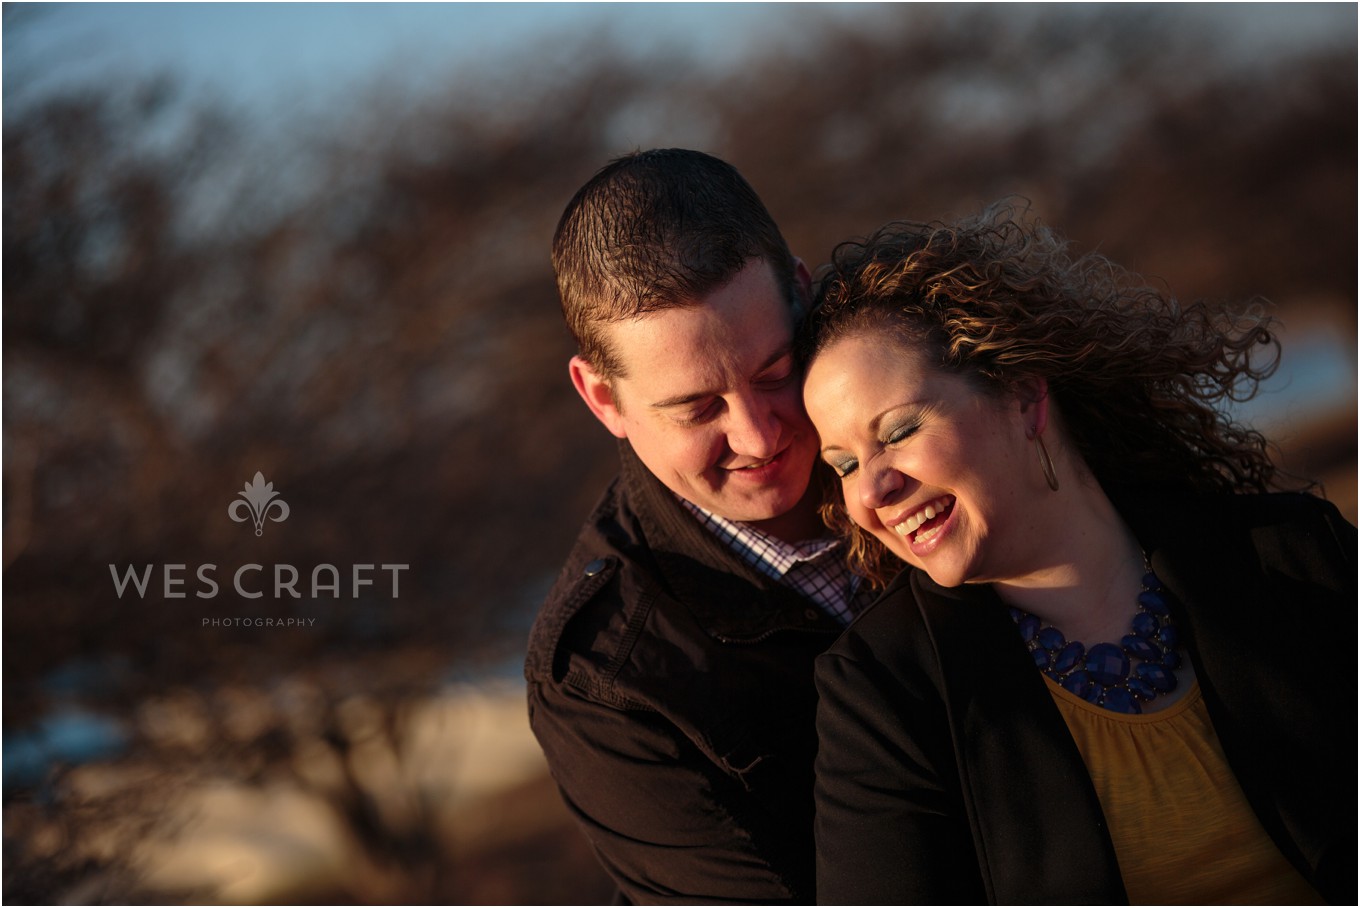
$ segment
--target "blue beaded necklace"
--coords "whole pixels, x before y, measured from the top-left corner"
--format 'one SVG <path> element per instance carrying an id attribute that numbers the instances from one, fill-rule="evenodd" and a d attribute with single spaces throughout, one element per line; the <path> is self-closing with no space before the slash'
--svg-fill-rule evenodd
<path id="1" fill-rule="evenodd" d="M 1057 627 L 1042 624 L 1036 616 L 1014 607 L 1009 610 L 1036 665 L 1044 674 L 1070 692 L 1104 708 L 1123 713 L 1137 714 L 1142 712 L 1142 704 L 1177 688 L 1177 678 L 1173 671 L 1181 665 L 1179 633 L 1172 620 L 1163 585 L 1149 567 L 1142 580 L 1143 589 L 1138 596 L 1138 611 L 1132 621 L 1132 633 L 1125 635 L 1118 644 L 1100 643 L 1087 648 L 1079 641 L 1068 641 Z"/>

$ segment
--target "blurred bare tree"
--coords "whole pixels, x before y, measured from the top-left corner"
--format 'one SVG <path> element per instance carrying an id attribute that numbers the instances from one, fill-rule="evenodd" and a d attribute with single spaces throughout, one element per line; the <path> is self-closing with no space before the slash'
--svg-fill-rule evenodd
<path id="1" fill-rule="evenodd" d="M 132 753 L 145 762 L 203 761 L 242 780 L 328 751 L 342 768 L 353 764 L 355 697 L 365 697 L 364 740 L 386 734 L 411 698 L 516 659 L 533 612 L 585 513 L 615 468 L 612 443 L 576 402 L 563 368 L 571 350 L 558 311 L 546 249 L 558 214 L 574 189 L 610 157 L 646 145 L 701 145 L 736 164 L 765 198 L 797 253 L 815 265 L 841 240 L 895 217 L 937 218 L 970 212 L 1005 194 L 1022 194 L 1060 231 L 1191 296 L 1268 296 L 1283 314 L 1329 319 L 1354 336 L 1356 251 L 1356 56 L 1354 48 L 1252 68 L 1211 66 L 1212 31 L 1186 27 L 1173 9 L 1117 6 L 1033 15 L 1019 25 L 989 7 L 911 8 L 873 35 L 829 25 L 808 57 L 755 58 L 745 70 L 714 76 L 688 72 L 682 58 L 628 64 L 587 41 L 534 49 L 524 59 L 563 70 L 540 85 L 456 86 L 438 97 L 361 99 L 367 114 L 319 129 L 291 152 L 270 152 L 233 117 L 187 105 L 167 83 L 62 97 L 27 109 L 4 128 L 4 707 L 7 734 L 72 701 L 129 719 Z M 291 563 L 410 563 L 399 598 L 279 600 L 253 609 L 231 598 L 118 600 L 107 565 Z M 381 873 L 409 876 L 407 887 L 327 890 L 328 897 L 368 900 L 546 899 L 545 890 L 486 890 L 438 873 L 440 839 L 423 819 L 396 823 L 344 773 L 327 795 Z M 35 828 L 84 814 L 54 773 L 6 787 L 6 897 L 41 900 L 119 865 L 119 852 L 68 850 L 65 864 L 29 847 Z M 317 692 L 318 731 L 291 737 L 267 721 L 229 747 L 226 714 L 204 707 L 207 738 L 190 755 L 154 738 L 144 710 L 172 689 L 207 703 L 229 688 L 265 695 L 301 677 Z M 1354 494 L 1354 413 L 1310 433 L 1291 463 Z M 224 518 L 233 493 L 259 469 L 292 506 L 287 531 L 256 538 Z M 318 619 L 306 634 L 201 627 L 203 617 L 260 612 Z M 89 901 L 147 897 L 133 877 L 108 876 Z M 594 875 L 563 878 L 559 900 L 598 898 Z"/>

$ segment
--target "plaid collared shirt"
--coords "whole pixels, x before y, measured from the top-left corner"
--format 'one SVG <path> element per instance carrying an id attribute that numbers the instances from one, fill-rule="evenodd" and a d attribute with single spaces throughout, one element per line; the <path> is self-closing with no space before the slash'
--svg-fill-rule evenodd
<path id="1" fill-rule="evenodd" d="M 861 590 L 860 577 L 850 571 L 842 554 L 842 543 L 835 539 L 816 539 L 791 544 L 739 521 L 732 521 L 711 513 L 678 496 L 678 500 L 711 532 L 749 565 L 782 584 L 801 593 L 842 625 L 847 625 L 865 603 Z"/>

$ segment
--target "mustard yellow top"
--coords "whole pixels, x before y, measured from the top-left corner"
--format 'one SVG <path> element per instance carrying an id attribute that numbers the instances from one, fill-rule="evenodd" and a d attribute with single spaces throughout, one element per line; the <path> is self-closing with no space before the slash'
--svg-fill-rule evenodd
<path id="1" fill-rule="evenodd" d="M 1255 816 L 1228 765 L 1197 684 L 1183 698 L 1165 709 L 1142 715 L 1117 714 L 1093 705 L 1045 679 L 1083 758 L 1103 809 L 1131 904 L 1254 904 L 1303 905 L 1324 904 L 1318 894 L 1280 853 Z"/>

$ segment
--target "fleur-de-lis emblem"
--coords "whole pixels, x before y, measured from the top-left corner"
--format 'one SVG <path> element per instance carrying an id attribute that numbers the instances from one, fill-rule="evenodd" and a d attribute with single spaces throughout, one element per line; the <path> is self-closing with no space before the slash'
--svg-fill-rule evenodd
<path id="1" fill-rule="evenodd" d="M 289 507 L 273 489 L 273 482 L 266 482 L 261 472 L 257 471 L 252 481 L 244 486 L 244 490 L 237 493 L 244 500 L 235 500 L 229 505 L 228 512 L 230 518 L 236 522 L 244 522 L 249 519 L 253 519 L 256 537 L 261 535 L 266 516 L 278 523 L 286 520 L 290 511 Z M 271 510 L 277 510 L 277 516 L 270 514 Z"/>

